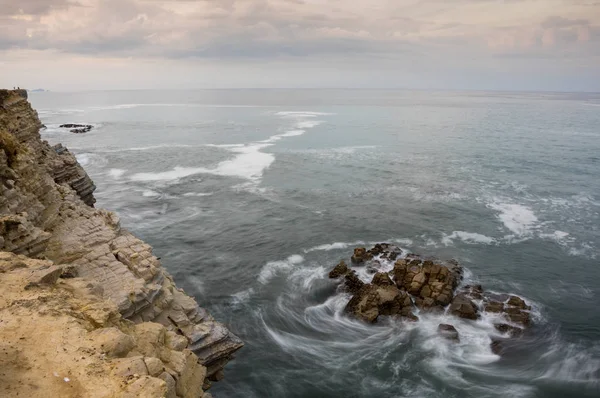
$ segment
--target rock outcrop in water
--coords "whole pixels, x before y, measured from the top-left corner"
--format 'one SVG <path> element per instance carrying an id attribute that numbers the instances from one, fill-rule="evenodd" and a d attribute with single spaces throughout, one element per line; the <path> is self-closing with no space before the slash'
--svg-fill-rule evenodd
<path id="1" fill-rule="evenodd" d="M 63 124 L 58 127 L 63 128 L 68 128 L 71 133 L 80 134 L 86 133 L 92 130 L 94 126 L 92 125 L 80 124 L 76 124 L 70 123 L 68 124 Z"/>
<path id="2" fill-rule="evenodd" d="M 0 345 L 2 349 L 0 384 L 7 395 L 94 397 L 118 396 L 145 397 L 201 397 L 212 381 L 223 378 L 223 367 L 244 344 L 174 284 L 171 277 L 152 253 L 152 248 L 122 228 L 116 215 L 108 211 L 94 208 L 93 183 L 71 153 L 60 145 L 52 147 L 39 138 L 41 123 L 26 99 L 26 92 L 0 90 L 0 326 Z"/>
<path id="3" fill-rule="evenodd" d="M 463 276 L 463 268 L 454 260 L 445 262 L 435 259 L 424 258 L 414 254 L 403 254 L 401 249 L 393 245 L 381 243 L 368 250 L 362 247 L 354 249 L 351 259 L 354 269 L 348 267 L 343 260 L 328 274 L 330 278 L 339 280 L 343 289 L 353 295 L 346 307 L 346 313 L 366 322 L 373 323 L 381 316 L 390 316 L 412 321 L 418 321 L 418 313 L 447 313 L 463 319 L 474 321 L 480 318 L 482 313 L 498 313 L 503 321 L 494 324 L 497 330 L 509 337 L 515 337 L 521 335 L 525 327 L 530 326 L 530 307 L 518 296 L 501 295 L 485 292 L 481 285 L 460 286 Z M 459 333 L 452 324 L 439 324 L 439 333 L 451 341 L 460 342 Z M 501 351 L 501 341 L 497 339 L 492 342 L 492 349 L 497 353 Z M 365 283 L 364 278 L 369 275 L 373 275 L 370 283 Z M 360 271 L 364 279 L 358 276 Z"/>

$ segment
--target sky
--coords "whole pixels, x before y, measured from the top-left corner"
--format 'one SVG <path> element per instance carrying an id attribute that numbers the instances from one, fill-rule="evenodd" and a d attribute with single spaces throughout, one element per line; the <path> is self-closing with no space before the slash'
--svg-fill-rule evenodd
<path id="1" fill-rule="evenodd" d="M 0 0 L 0 87 L 42 88 L 59 91 L 114 89 L 253 88 L 399 88 L 422 89 L 585 91 L 600 91 L 600 0 Z"/>

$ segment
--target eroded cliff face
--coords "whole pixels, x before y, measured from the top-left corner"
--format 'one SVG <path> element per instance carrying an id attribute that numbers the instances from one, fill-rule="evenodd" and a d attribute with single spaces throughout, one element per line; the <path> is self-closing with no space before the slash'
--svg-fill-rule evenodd
<path id="1" fill-rule="evenodd" d="M 151 247 L 120 227 L 119 219 L 113 212 L 94 208 L 93 183 L 68 150 L 60 145 L 53 147 L 40 139 L 39 131 L 42 125 L 23 92 L 0 90 L 0 320 L 0 339 L 12 356 L 3 358 L 0 388 L 4 385 L 32 396 L 47 396 L 46 388 L 58 388 L 56 396 L 163 396 L 200 397 L 213 381 L 223 378 L 223 368 L 243 343 L 175 285 L 170 275 L 162 268 Z M 16 383 L 24 377 L 28 382 Z"/>

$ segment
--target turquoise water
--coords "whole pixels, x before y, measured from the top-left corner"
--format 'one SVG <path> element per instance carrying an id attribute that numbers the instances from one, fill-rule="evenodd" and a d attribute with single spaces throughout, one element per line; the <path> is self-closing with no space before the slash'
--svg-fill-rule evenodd
<path id="1" fill-rule="evenodd" d="M 123 225 L 150 243 L 178 283 L 244 340 L 247 345 L 227 367 L 226 379 L 212 387 L 218 397 L 595 397 L 600 395 L 600 230 L 600 94 L 516 93 L 335 90 L 210 90 L 206 91 L 141 91 L 31 94 L 31 101 L 48 127 L 42 138 L 71 148 L 97 185 L 98 205 L 119 212 Z M 489 318 L 464 322 L 448 316 L 423 316 L 416 325 L 386 320 L 372 327 L 347 318 L 342 311 L 348 299 L 325 275 L 342 258 L 349 258 L 354 245 L 391 241 L 412 252 L 459 260 L 468 269 L 466 281 L 480 283 L 488 290 L 518 294 L 534 306 L 534 325 L 523 338 L 512 341 L 502 357 L 492 354 L 489 344 L 496 333 Z M 453 323 L 462 336 L 459 345 L 439 338 L 435 330 L 440 322 Z M 97 128 L 84 135 L 74 135 L 57 126 L 69 122 L 93 123 Z"/>

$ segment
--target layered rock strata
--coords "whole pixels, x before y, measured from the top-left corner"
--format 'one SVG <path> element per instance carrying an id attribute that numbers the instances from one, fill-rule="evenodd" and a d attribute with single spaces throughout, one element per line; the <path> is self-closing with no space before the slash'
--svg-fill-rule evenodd
<path id="1" fill-rule="evenodd" d="M 131 368 L 134 356 L 140 368 L 143 360 L 148 370 L 148 382 L 139 382 L 167 391 L 169 396 L 203 396 L 201 385 L 206 389 L 211 382 L 223 378 L 223 367 L 244 344 L 239 339 L 175 285 L 171 277 L 152 253 L 152 248 L 121 227 L 117 215 L 108 211 L 94 208 L 94 184 L 70 152 L 60 145 L 53 147 L 41 140 L 39 133 L 41 122 L 21 91 L 0 90 L 0 251 L 6 263 L 4 270 L 7 278 L 21 278 L 24 272 L 36 273 L 55 266 L 60 277 L 52 283 L 39 283 L 31 286 L 32 290 L 51 303 L 64 296 L 78 304 L 66 304 L 53 312 L 51 304 L 45 304 L 43 311 L 35 305 L 29 315 L 44 325 L 54 315 L 72 317 L 68 322 L 80 322 L 82 341 L 97 333 L 110 344 L 113 332 L 94 332 L 95 329 L 115 328 L 133 339 L 131 347 L 115 357 L 106 356 L 102 368 L 124 361 L 124 368 Z M 143 339 L 135 330 L 153 329 L 152 349 L 139 347 Z M 19 296 L 17 289 L 2 310 L 11 311 L 11 305 Z M 150 367 L 159 368 L 164 365 L 167 377 L 150 371 Z M 95 311 L 99 307 L 110 309 L 88 317 L 86 310 Z M 168 353 L 161 356 L 164 349 L 179 352 L 173 360 Z M 125 373 L 116 375 L 126 381 L 131 376 Z M 162 365 L 152 359 L 149 367 L 145 357 L 161 360 Z M 145 378 L 145 373 L 137 371 L 138 379 Z M 0 332 L 6 325 L 0 322 Z"/>

